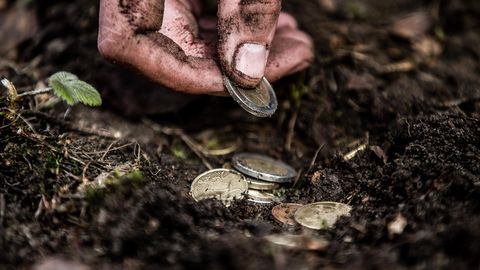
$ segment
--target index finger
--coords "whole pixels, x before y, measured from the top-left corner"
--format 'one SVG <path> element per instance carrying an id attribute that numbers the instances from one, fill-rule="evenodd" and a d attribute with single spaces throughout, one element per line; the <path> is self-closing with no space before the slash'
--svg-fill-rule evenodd
<path id="1" fill-rule="evenodd" d="M 173 20 L 177 18 L 163 18 L 164 10 L 174 9 L 179 12 L 169 12 L 176 14 L 182 14 L 189 10 L 183 10 L 178 1 L 164 0 L 100 0 L 100 29 L 98 39 L 99 52 L 106 58 L 112 61 L 124 64 L 138 71 L 153 81 L 175 90 L 193 94 L 205 94 L 222 95 L 226 94 L 223 84 L 222 76 L 218 66 L 209 53 L 206 45 L 197 37 L 196 33 L 188 30 L 197 27 L 186 27 L 182 29 L 192 44 L 196 46 L 195 55 L 189 55 L 171 38 L 161 33 L 161 26 L 168 20 Z M 161 9 L 161 16 L 150 13 L 157 12 Z"/>

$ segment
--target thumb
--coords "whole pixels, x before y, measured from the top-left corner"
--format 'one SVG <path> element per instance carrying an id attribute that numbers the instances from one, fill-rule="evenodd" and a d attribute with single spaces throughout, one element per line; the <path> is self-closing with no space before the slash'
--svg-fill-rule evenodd
<path id="1" fill-rule="evenodd" d="M 218 33 L 219 37 L 218 50 L 221 65 L 224 73 L 242 87 L 252 88 L 259 84 L 261 79 L 264 75 L 270 47 L 276 29 L 277 21 L 281 8 L 281 0 L 220 0 L 218 8 Z"/>

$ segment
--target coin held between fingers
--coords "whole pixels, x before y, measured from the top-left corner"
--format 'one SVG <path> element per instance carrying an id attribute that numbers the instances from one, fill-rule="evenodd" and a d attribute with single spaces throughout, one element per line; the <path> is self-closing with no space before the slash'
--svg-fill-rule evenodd
<path id="1" fill-rule="evenodd" d="M 231 81 L 228 77 L 224 76 L 224 84 L 227 90 L 232 97 L 243 109 L 252 114 L 258 117 L 268 117 L 272 116 L 275 112 L 278 106 L 278 102 L 274 91 L 272 87 L 268 81 L 265 77 L 262 78 L 259 85 L 252 89 L 243 88 Z"/>

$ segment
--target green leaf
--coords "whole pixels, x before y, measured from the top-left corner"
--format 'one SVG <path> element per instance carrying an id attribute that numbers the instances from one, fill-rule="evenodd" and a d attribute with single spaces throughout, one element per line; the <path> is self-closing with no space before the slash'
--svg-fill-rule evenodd
<path id="1" fill-rule="evenodd" d="M 62 71 L 54 74 L 49 77 L 48 81 L 49 85 L 53 90 L 56 95 L 66 101 L 68 105 L 73 105 L 79 102 L 91 106 L 98 106 L 102 104 L 101 96 L 95 88 L 89 84 L 83 81 L 79 80 L 77 76 L 71 73 Z"/>

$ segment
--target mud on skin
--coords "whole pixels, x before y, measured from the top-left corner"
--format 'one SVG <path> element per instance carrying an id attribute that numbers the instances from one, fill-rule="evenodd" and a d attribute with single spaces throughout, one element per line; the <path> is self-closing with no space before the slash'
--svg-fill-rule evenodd
<path id="1" fill-rule="evenodd" d="M 119 0 L 118 5 L 121 11 L 128 19 L 128 21 L 131 25 L 135 32 L 141 32 L 158 31 L 162 25 L 164 8 L 164 1 L 138 0 Z"/>
<path id="2" fill-rule="evenodd" d="M 224 39 L 233 34 L 242 32 L 249 33 L 259 33 L 275 28 L 276 23 L 281 10 L 281 2 L 268 0 L 264 1 L 242 1 L 238 2 L 240 7 L 239 13 L 227 18 L 222 18 L 219 16 L 218 26 L 219 38 L 220 36 L 218 52 L 227 51 L 224 47 L 225 41 Z M 226 59 L 220 58 L 220 65 L 223 71 L 229 78 L 233 78 L 236 76 L 240 76 L 246 79 L 251 79 L 242 73 L 233 73 L 235 61 L 233 60 L 229 65 Z M 267 52 L 270 48 L 271 44 L 267 43 L 266 46 Z M 235 52 L 232 59 L 236 59 L 237 50 Z M 245 88 L 245 85 L 239 85 Z"/>

